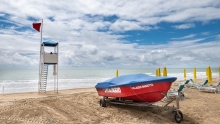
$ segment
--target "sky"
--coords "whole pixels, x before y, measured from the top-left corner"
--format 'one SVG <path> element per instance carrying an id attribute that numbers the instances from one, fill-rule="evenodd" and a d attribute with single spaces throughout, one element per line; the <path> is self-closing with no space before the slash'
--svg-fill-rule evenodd
<path id="1" fill-rule="evenodd" d="M 122 68 L 153 68 L 157 67 L 184 68 L 191 68 L 196 67 L 201 68 L 205 68 L 209 66 L 214 67 L 220 67 L 220 0 L 55 0 L 22 0 L 16 1 L 10 0 L 1 0 L 0 9 L 0 68 L 15 68 L 19 67 L 26 68 L 39 66 L 39 60 L 41 37 L 41 33 L 32 28 L 32 23 L 39 23 L 43 20 L 43 25 L 42 32 L 43 42 L 48 41 L 59 42 L 59 67 L 69 68 L 82 67 L 88 68 L 92 67 L 111 68 L 121 67 Z"/>

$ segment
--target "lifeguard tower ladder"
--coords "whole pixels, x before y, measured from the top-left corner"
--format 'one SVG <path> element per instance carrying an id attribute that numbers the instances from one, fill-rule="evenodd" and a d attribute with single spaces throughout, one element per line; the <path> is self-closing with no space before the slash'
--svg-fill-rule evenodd
<path id="1" fill-rule="evenodd" d="M 46 92 L 47 81 L 48 71 L 48 67 L 49 65 L 53 65 L 54 84 L 54 92 L 58 93 L 58 43 L 54 42 L 44 42 L 41 44 L 40 51 L 40 57 L 39 74 L 38 91 L 40 93 L 42 93 Z M 54 52 L 52 52 L 46 53 L 45 50 L 46 47 L 54 47 Z"/>

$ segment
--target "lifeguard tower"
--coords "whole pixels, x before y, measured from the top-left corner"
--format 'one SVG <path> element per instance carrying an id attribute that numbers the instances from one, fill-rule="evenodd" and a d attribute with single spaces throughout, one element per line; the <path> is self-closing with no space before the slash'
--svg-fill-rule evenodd
<path id="1" fill-rule="evenodd" d="M 41 44 L 40 51 L 40 59 L 39 70 L 39 74 L 38 91 L 39 93 L 43 93 L 46 92 L 47 82 L 48 71 L 48 67 L 49 65 L 53 65 L 54 84 L 54 92 L 58 93 L 58 43 L 56 42 L 44 42 Z M 49 52 L 45 52 L 45 49 L 47 49 L 47 47 L 52 47 L 52 50 L 54 47 L 54 51 Z"/>

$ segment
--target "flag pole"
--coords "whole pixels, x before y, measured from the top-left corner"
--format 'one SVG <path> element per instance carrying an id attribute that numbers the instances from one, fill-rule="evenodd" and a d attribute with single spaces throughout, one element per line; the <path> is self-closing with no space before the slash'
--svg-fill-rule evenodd
<path id="1" fill-rule="evenodd" d="M 43 24 L 43 20 L 42 18 L 41 29 L 40 27 L 41 35 L 40 48 L 40 52 L 39 65 L 39 75 L 38 88 L 38 93 L 42 92 L 40 90 L 40 85 L 41 81 L 40 83 L 42 77 L 41 76 L 41 58 L 42 50 L 41 46 L 42 42 L 42 38 Z"/>
<path id="2" fill-rule="evenodd" d="M 43 25 L 43 20 L 42 18 L 41 29 L 41 45 L 42 43 L 42 37 Z"/>

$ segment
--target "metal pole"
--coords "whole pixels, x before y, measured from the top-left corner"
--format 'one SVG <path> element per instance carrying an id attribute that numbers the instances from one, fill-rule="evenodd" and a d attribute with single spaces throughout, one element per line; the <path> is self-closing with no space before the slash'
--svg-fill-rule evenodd
<path id="1" fill-rule="evenodd" d="M 55 89 L 56 83 L 56 65 L 54 63 L 53 67 L 53 71 L 54 79 L 54 93 L 55 91 L 56 87 Z"/>
<path id="2" fill-rule="evenodd" d="M 2 91 L 3 96 L 4 94 L 4 86 L 3 84 Z"/>
<path id="3" fill-rule="evenodd" d="M 56 92 L 56 64 L 54 64 L 54 92 Z M 54 48 L 54 53 L 56 53 L 56 45 Z"/>
<path id="4" fill-rule="evenodd" d="M 38 87 L 38 94 L 40 89 L 40 83 L 41 75 L 40 71 L 41 73 L 41 67 L 40 69 L 41 65 L 41 44 L 40 47 L 40 52 L 39 65 L 39 74 Z"/>
<path id="5" fill-rule="evenodd" d="M 42 37 L 43 25 L 43 20 L 42 18 L 41 30 L 41 45 L 42 43 Z"/>
<path id="6" fill-rule="evenodd" d="M 59 51 L 59 43 L 57 46 L 57 54 L 58 58 L 57 63 L 57 94 L 58 92 L 58 67 L 59 57 L 59 53 L 58 55 Z"/>
<path id="7" fill-rule="evenodd" d="M 39 75 L 38 88 L 38 93 L 40 93 L 40 88 L 41 74 L 41 61 L 42 47 L 41 46 L 42 42 L 42 38 L 43 24 L 43 20 L 42 18 L 41 29 L 41 35 L 40 48 L 40 53 L 39 66 Z"/>
<path id="8" fill-rule="evenodd" d="M 176 103 L 178 110 L 179 108 L 179 93 L 178 91 L 178 96 L 176 96 Z"/>
<path id="9" fill-rule="evenodd" d="M 42 50 L 42 55 L 43 53 L 42 62 L 42 67 L 44 72 L 45 67 L 44 66 L 45 54 L 44 50 L 45 52 L 45 47 L 43 43 Z M 49 68 L 47 65 L 47 70 Z M 41 72 L 42 74 L 42 69 Z M 42 93 L 42 88 L 41 91 Z M 46 93 L 46 88 L 45 91 Z M 47 71 L 47 73 L 48 73 L 48 72 Z"/>

